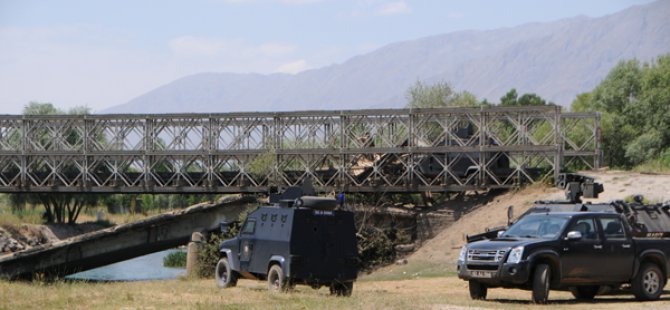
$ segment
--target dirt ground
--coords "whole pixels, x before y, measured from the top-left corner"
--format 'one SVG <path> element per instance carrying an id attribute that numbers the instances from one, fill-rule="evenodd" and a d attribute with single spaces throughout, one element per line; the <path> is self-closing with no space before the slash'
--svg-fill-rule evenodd
<path id="1" fill-rule="evenodd" d="M 381 269 L 376 272 L 375 276 L 382 278 L 395 278 L 399 275 L 410 273 L 418 276 L 424 274 L 437 275 L 442 273 L 455 271 L 455 263 L 461 246 L 465 244 L 465 235 L 484 232 L 484 228 L 505 225 L 507 220 L 507 206 L 513 206 L 515 217 L 528 210 L 536 200 L 564 199 L 564 194 L 562 190 L 546 185 L 532 185 L 517 191 L 512 191 L 504 194 L 462 216 L 459 220 L 439 233 L 407 258 L 407 265 L 392 265 Z M 604 184 L 604 192 L 600 194 L 599 199 L 588 199 L 594 202 L 605 202 L 618 199 L 623 199 L 627 196 L 641 194 L 653 202 L 664 202 L 670 200 L 670 175 L 658 175 L 616 171 L 585 171 L 584 174 L 595 177 L 596 181 Z"/>
<path id="2" fill-rule="evenodd" d="M 287 293 L 271 293 L 267 291 L 265 282 L 246 280 L 240 280 L 237 287 L 223 290 L 217 288 L 213 279 L 97 283 L 75 282 L 38 283 L 6 282 L 0 281 L 0 309 L 404 309 L 586 309 L 670 309 L 670 296 L 663 297 L 659 302 L 636 302 L 631 295 L 609 296 L 599 296 L 592 302 L 576 302 L 569 293 L 551 291 L 549 304 L 540 306 L 530 303 L 530 293 L 523 290 L 491 289 L 486 301 L 474 301 L 469 298 L 467 284 L 453 276 L 443 277 L 385 281 L 363 279 L 355 283 L 353 295 L 348 298 L 330 296 L 327 287 L 316 290 L 299 284 L 294 291 Z"/>

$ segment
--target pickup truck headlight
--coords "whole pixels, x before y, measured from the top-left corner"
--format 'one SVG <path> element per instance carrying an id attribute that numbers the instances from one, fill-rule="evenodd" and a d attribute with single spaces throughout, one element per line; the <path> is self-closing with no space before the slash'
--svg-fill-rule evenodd
<path id="1" fill-rule="evenodd" d="M 467 246 L 464 245 L 461 249 L 459 255 L 458 261 L 464 262 L 466 260 L 467 250 Z"/>
<path id="2" fill-rule="evenodd" d="M 507 259 L 507 263 L 518 263 L 522 259 L 524 248 L 523 246 L 518 246 L 513 248 L 512 248 L 509 255 Z"/>

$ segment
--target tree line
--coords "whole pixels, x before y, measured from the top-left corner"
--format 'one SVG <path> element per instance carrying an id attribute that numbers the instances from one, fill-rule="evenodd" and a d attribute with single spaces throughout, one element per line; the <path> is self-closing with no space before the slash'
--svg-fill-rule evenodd
<path id="1" fill-rule="evenodd" d="M 615 168 L 629 169 L 642 164 L 656 164 L 670 169 L 670 53 L 659 57 L 649 62 L 642 62 L 636 59 L 619 62 L 592 91 L 579 94 L 570 106 L 570 110 L 576 112 L 600 112 L 602 116 L 601 121 L 601 138 L 603 153 L 603 164 Z M 457 92 L 447 82 L 439 82 L 431 85 L 427 85 L 419 81 L 407 91 L 408 108 L 450 107 L 489 107 L 495 105 L 485 100 L 478 100 L 473 94 L 466 91 Z M 517 90 L 513 88 L 500 98 L 499 106 L 521 106 L 556 105 L 533 93 L 526 93 L 519 96 Z M 588 134 L 576 132 L 572 135 Z"/>

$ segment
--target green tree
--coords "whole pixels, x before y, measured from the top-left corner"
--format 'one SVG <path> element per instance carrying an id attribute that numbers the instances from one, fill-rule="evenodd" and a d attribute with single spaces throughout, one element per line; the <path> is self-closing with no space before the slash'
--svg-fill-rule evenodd
<path id="1" fill-rule="evenodd" d="M 505 107 L 506 106 L 540 106 L 547 105 L 546 101 L 538 95 L 533 93 L 526 93 L 519 97 L 516 89 L 513 88 L 505 94 L 500 100 L 500 105 Z"/>
<path id="2" fill-rule="evenodd" d="M 427 85 L 420 81 L 417 81 L 414 85 L 409 88 L 406 95 L 408 102 L 406 108 L 429 108 L 452 107 L 479 107 L 481 104 L 473 94 L 467 91 L 459 92 L 455 92 L 449 84 L 445 82 L 439 82 L 431 85 Z"/>
<path id="3" fill-rule="evenodd" d="M 97 204 L 99 196 L 92 194 L 63 194 L 59 193 L 39 194 L 29 194 L 11 194 L 10 199 L 11 205 L 22 205 L 26 203 L 41 203 L 45 209 L 44 219 L 48 222 L 65 223 L 74 224 L 81 212 L 88 207 Z M 25 115 L 47 115 L 66 114 L 49 103 L 44 103 L 32 102 L 25 106 L 23 111 Z M 66 141 L 73 143 L 81 138 L 77 131 L 73 130 L 65 133 Z M 70 110 L 69 114 L 89 114 L 89 109 L 85 107 L 77 107 Z M 44 146 L 49 138 L 46 131 L 36 133 Z M 77 170 L 75 166 L 64 166 L 62 171 L 66 174 L 69 170 L 73 172 Z"/>
<path id="4" fill-rule="evenodd" d="M 576 112 L 595 111 L 602 113 L 601 126 L 602 145 L 606 164 L 617 167 L 630 167 L 646 162 L 659 159 L 670 146 L 670 54 L 666 54 L 649 63 L 642 63 L 636 60 L 622 61 L 610 71 L 606 77 L 592 92 L 579 95 L 572 104 L 571 109 Z"/>
<path id="5" fill-rule="evenodd" d="M 505 94 L 500 100 L 500 105 L 503 106 L 516 106 L 518 101 L 518 96 L 517 92 L 515 88 L 513 88 Z"/>

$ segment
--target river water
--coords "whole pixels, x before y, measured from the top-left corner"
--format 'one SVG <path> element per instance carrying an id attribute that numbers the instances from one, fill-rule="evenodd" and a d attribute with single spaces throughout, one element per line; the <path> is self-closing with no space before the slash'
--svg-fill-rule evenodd
<path id="1" fill-rule="evenodd" d="M 77 279 L 97 281 L 127 281 L 150 280 L 158 280 L 173 279 L 186 274 L 185 268 L 169 268 L 163 266 L 163 258 L 170 253 L 183 250 L 172 249 L 142 256 L 132 259 L 93 269 L 67 276 L 66 279 Z"/>

